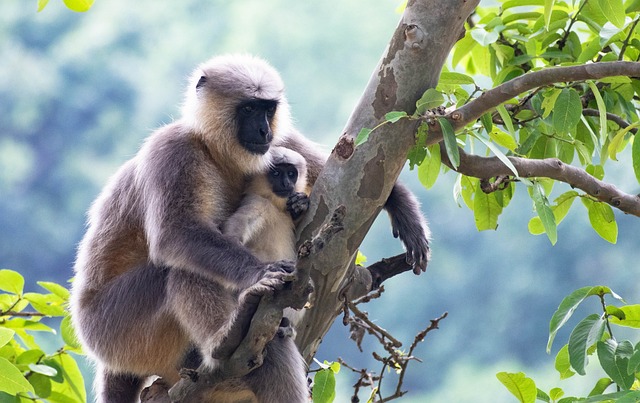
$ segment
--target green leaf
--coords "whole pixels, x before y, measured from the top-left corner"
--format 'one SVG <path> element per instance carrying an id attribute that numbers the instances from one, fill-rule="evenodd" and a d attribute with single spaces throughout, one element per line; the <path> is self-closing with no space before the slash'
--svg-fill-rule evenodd
<path id="1" fill-rule="evenodd" d="M 455 66 L 459 64 L 461 60 L 468 56 L 472 50 L 477 44 L 477 43 L 471 36 L 469 32 L 467 32 L 464 37 L 464 38 L 458 41 L 455 46 L 453 54 L 452 63 Z"/>
<path id="2" fill-rule="evenodd" d="M 483 192 L 480 186 L 476 186 L 473 203 L 474 218 L 478 231 L 489 230 L 496 230 L 498 223 L 498 218 L 503 209 L 499 204 L 493 194 L 487 194 Z"/>
<path id="3" fill-rule="evenodd" d="M 1 347 L 5 345 L 11 340 L 12 340 L 15 333 L 13 330 L 2 327 L 0 327 L 0 347 Z"/>
<path id="4" fill-rule="evenodd" d="M 582 51 L 578 57 L 575 63 L 582 64 L 592 60 L 598 53 L 602 47 L 599 41 L 595 40 L 591 40 L 593 41 L 589 41 L 586 47 L 583 47 Z"/>
<path id="5" fill-rule="evenodd" d="M 37 7 L 37 12 L 39 12 L 43 10 L 46 6 L 48 4 L 49 0 L 38 0 Z"/>
<path id="6" fill-rule="evenodd" d="M 63 316 L 66 312 L 64 307 L 62 306 L 64 302 L 61 298 L 54 294 L 45 295 L 37 293 L 25 293 L 24 298 L 29 301 L 32 306 L 39 312 L 45 315 L 50 316 Z"/>
<path id="7" fill-rule="evenodd" d="M 334 373 L 334 374 L 338 374 L 340 372 L 341 366 L 339 362 L 332 362 L 329 367 Z"/>
<path id="8" fill-rule="evenodd" d="M 637 344 L 636 347 L 632 355 L 629 360 L 629 363 L 627 368 L 627 372 L 629 373 L 633 373 L 637 372 L 639 367 L 640 367 L 640 347 L 639 349 Z"/>
<path id="9" fill-rule="evenodd" d="M 496 374 L 497 379 L 522 403 L 531 403 L 535 402 L 537 395 L 537 389 L 533 380 L 527 377 L 521 372 L 515 373 L 500 372 Z"/>
<path id="10" fill-rule="evenodd" d="M 317 372 L 314 378 L 314 383 L 312 393 L 313 403 L 330 403 L 334 401 L 336 393 L 335 390 L 335 373 L 330 369 L 322 369 Z"/>
<path id="11" fill-rule="evenodd" d="M 419 166 L 417 171 L 420 182 L 426 189 L 430 189 L 435 183 L 438 177 L 440 171 L 441 161 L 440 149 L 439 144 L 434 144 L 428 148 L 429 153 L 423 162 Z"/>
<path id="12" fill-rule="evenodd" d="M 604 391 L 614 382 L 609 378 L 602 378 L 597 381 L 597 382 L 593 389 L 590 391 L 589 396 L 603 395 Z"/>
<path id="13" fill-rule="evenodd" d="M 91 7 L 94 1 L 95 0 L 64 0 L 65 5 L 70 9 L 77 12 L 84 12 L 88 11 Z"/>
<path id="14" fill-rule="evenodd" d="M 476 189 L 479 185 L 479 181 L 477 178 L 473 178 L 459 174 L 461 175 L 458 176 L 460 185 L 460 194 L 465 204 L 469 209 L 473 211 L 474 207 L 474 201 L 473 201 Z"/>
<path id="15" fill-rule="evenodd" d="M 580 96 L 577 91 L 571 88 L 564 88 L 556 100 L 553 115 L 553 127 L 559 134 L 564 135 L 568 134 L 573 129 L 574 129 L 579 121 L 582 114 L 582 106 Z"/>
<path id="16" fill-rule="evenodd" d="M 438 121 L 440 125 L 443 135 L 445 146 L 446 151 L 454 170 L 459 166 L 460 160 L 459 152 L 457 143 L 455 133 L 451 124 L 446 118 L 442 117 L 438 117 Z"/>
<path id="17" fill-rule="evenodd" d="M 541 105 L 542 110 L 543 108 L 542 119 L 546 119 L 552 112 L 558 97 L 562 91 L 562 90 L 555 88 L 550 93 L 544 93 L 546 94 L 543 99 Z"/>
<path id="18" fill-rule="evenodd" d="M 475 82 L 472 77 L 461 73 L 453 72 L 442 72 L 439 81 L 439 85 L 475 85 Z"/>
<path id="19" fill-rule="evenodd" d="M 19 273 L 11 270 L 3 269 L 0 272 L 0 290 L 6 291 L 14 294 L 21 295 L 23 291 L 24 284 L 24 280 L 23 276 Z"/>
<path id="20" fill-rule="evenodd" d="M 385 119 L 387 122 L 394 123 L 398 121 L 403 118 L 404 118 L 408 116 L 406 112 L 402 111 L 393 111 L 386 114 L 385 115 Z"/>
<path id="21" fill-rule="evenodd" d="M 496 106 L 496 109 L 504 123 L 504 124 L 509 132 L 512 136 L 516 132 L 510 115 L 503 104 Z"/>
<path id="22" fill-rule="evenodd" d="M 445 101 L 444 97 L 442 93 L 432 88 L 428 89 L 416 103 L 416 114 L 422 115 L 428 110 L 435 108 L 443 104 Z"/>
<path id="23" fill-rule="evenodd" d="M 549 394 L 551 398 L 553 401 L 557 401 L 558 400 L 564 396 L 564 392 L 561 388 L 557 388 L 557 387 L 551 389 Z"/>
<path id="24" fill-rule="evenodd" d="M 4 358 L 0 357 L 0 391 L 5 392 L 11 395 L 16 395 L 17 393 L 32 392 L 34 391 L 32 386 L 25 378 L 17 367 Z"/>
<path id="25" fill-rule="evenodd" d="M 626 133 L 624 130 L 619 130 L 610 142 L 608 146 L 608 154 L 610 159 L 617 162 L 617 153 L 622 150 L 625 144 L 624 140 Z"/>
<path id="26" fill-rule="evenodd" d="M 56 333 L 55 330 L 48 326 L 35 320 L 28 320 L 20 318 L 14 318 L 5 322 L 4 325 L 5 327 L 10 328 L 16 330 L 16 333 L 19 333 L 19 330 L 40 331 L 48 332 L 52 333 Z"/>
<path id="27" fill-rule="evenodd" d="M 590 222 L 595 231 L 605 240 L 613 244 L 617 242 L 618 229 L 613 210 L 608 204 L 601 202 L 591 202 L 588 206 L 588 213 Z"/>
<path id="28" fill-rule="evenodd" d="M 545 0 L 544 5 L 544 14 L 545 28 L 548 32 L 551 19 L 553 7 L 555 2 L 555 0 Z"/>
<path id="29" fill-rule="evenodd" d="M 64 301 L 68 301 L 70 294 L 69 290 L 63 286 L 53 282 L 38 281 L 37 284 L 59 297 Z"/>
<path id="30" fill-rule="evenodd" d="M 605 310 L 606 314 L 610 317 L 610 321 L 611 321 L 611 317 L 623 320 L 627 317 L 626 316 L 623 310 L 613 305 L 606 305 Z"/>
<path id="31" fill-rule="evenodd" d="M 545 392 L 540 389 L 537 389 L 537 394 L 536 399 L 547 403 L 551 403 L 551 398 Z"/>
<path id="32" fill-rule="evenodd" d="M 471 37 L 477 42 L 484 47 L 485 47 L 497 41 L 499 37 L 499 33 L 496 31 L 488 31 L 483 28 L 485 27 L 477 26 L 470 31 Z"/>
<path id="33" fill-rule="evenodd" d="M 556 356 L 554 365 L 556 370 L 560 373 L 560 379 L 566 379 L 576 374 L 571 369 L 571 365 L 569 360 L 568 345 L 565 344 L 560 350 Z"/>
<path id="34" fill-rule="evenodd" d="M 555 245 L 557 241 L 557 226 L 553 212 L 545 195 L 544 191 L 539 183 L 537 183 L 533 186 L 532 193 L 532 198 L 534 202 L 535 209 L 541 221 L 545 231 L 552 245 Z"/>
<path id="35" fill-rule="evenodd" d="M 373 130 L 368 128 L 365 128 L 361 129 L 356 138 L 355 145 L 358 146 L 362 144 L 368 140 L 369 136 Z"/>
<path id="36" fill-rule="evenodd" d="M 15 361 L 15 364 L 22 365 L 36 364 L 46 355 L 42 350 L 38 349 L 29 350 L 25 351 L 18 356 Z"/>
<path id="37" fill-rule="evenodd" d="M 488 113 L 483 114 L 480 119 L 487 133 L 489 133 L 492 131 L 493 127 L 492 117 L 491 113 L 487 112 Z"/>
<path id="38" fill-rule="evenodd" d="M 576 290 L 562 300 L 559 306 L 552 316 L 550 322 L 549 337 L 547 345 L 547 353 L 550 353 L 551 347 L 554 339 L 558 331 L 570 318 L 577 307 L 588 297 L 598 295 L 603 296 L 610 293 L 615 299 L 622 299 L 608 287 L 604 286 L 588 286 Z"/>
<path id="39" fill-rule="evenodd" d="M 541 6 L 544 4 L 544 0 L 509 0 L 504 2 L 502 6 L 503 10 L 506 10 L 510 8 L 522 6 Z"/>
<path id="40" fill-rule="evenodd" d="M 28 381 L 33 387 L 36 395 L 41 398 L 48 398 L 51 394 L 52 385 L 50 377 L 37 373 L 32 373 L 29 377 Z M 57 400 L 52 399 L 53 402 L 58 403 L 63 403 Z"/>
<path id="41" fill-rule="evenodd" d="M 596 85 L 593 81 L 589 80 L 588 79 L 587 83 L 591 90 L 596 102 L 598 109 L 599 114 L 600 132 L 600 138 L 604 140 L 607 138 L 607 120 L 606 116 L 607 110 L 603 99 Z"/>
<path id="42" fill-rule="evenodd" d="M 585 368 L 588 361 L 587 356 L 588 349 L 594 344 L 601 339 L 604 333 L 606 322 L 599 314 L 592 314 L 580 321 L 570 334 L 568 346 L 569 357 L 572 368 L 580 375 L 586 375 Z"/>
<path id="43" fill-rule="evenodd" d="M 627 327 L 636 328 L 640 329 L 640 305 L 626 305 L 619 308 L 624 314 L 624 319 L 620 319 L 618 315 L 610 317 L 609 319 L 611 323 Z"/>
<path id="44" fill-rule="evenodd" d="M 629 363 L 629 359 L 633 353 L 633 348 L 630 342 L 624 341 L 618 344 L 613 339 L 609 339 L 603 342 L 600 340 L 597 344 L 597 352 L 600 363 L 606 374 L 621 388 L 626 390 L 630 389 L 633 384 L 635 378 L 633 374 L 627 373 L 627 368 Z"/>
<path id="45" fill-rule="evenodd" d="M 599 395 L 595 395 L 589 398 L 585 399 L 574 399 L 570 401 L 572 403 L 578 401 L 581 403 L 589 403 L 602 402 L 609 403 L 613 402 L 620 403 L 636 403 L 640 397 L 640 391 L 621 391 L 617 392 Z M 563 400 L 557 403 L 565 403 Z"/>
<path id="46" fill-rule="evenodd" d="M 553 209 L 556 224 L 560 224 L 566 216 L 575 199 L 579 196 L 578 192 L 574 191 L 569 191 L 562 194 L 555 199 L 555 205 Z"/>
<path id="47" fill-rule="evenodd" d="M 515 149 L 519 146 L 513 136 L 503 131 L 496 127 L 488 132 L 490 138 L 496 143 L 506 148 L 511 151 L 515 151 Z"/>
<path id="48" fill-rule="evenodd" d="M 637 137 L 634 136 L 633 140 L 632 149 L 632 153 L 633 167 L 636 178 L 639 183 L 640 183 L 640 140 L 637 140 Z"/>
<path id="49" fill-rule="evenodd" d="M 46 365 L 40 364 L 29 364 L 29 369 L 33 372 L 41 374 L 46 376 L 51 377 L 55 376 L 57 374 L 57 370 L 56 369 Z"/>
<path id="50" fill-rule="evenodd" d="M 43 363 L 59 370 L 62 369 L 62 375 L 64 382 L 60 384 L 55 382 L 52 385 L 52 393 L 57 392 L 82 402 L 86 402 L 86 393 L 83 376 L 82 375 L 75 360 L 68 353 L 62 353 L 57 355 L 50 360 Z"/>
<path id="51" fill-rule="evenodd" d="M 625 21 L 625 11 L 622 0 L 598 0 L 597 3 L 602 12 L 609 21 L 619 28 L 623 28 Z"/>
<path id="52" fill-rule="evenodd" d="M 604 178 L 605 173 L 604 168 L 602 165 L 595 165 L 589 164 L 585 169 L 587 173 L 588 173 L 592 176 L 600 180 Z"/>

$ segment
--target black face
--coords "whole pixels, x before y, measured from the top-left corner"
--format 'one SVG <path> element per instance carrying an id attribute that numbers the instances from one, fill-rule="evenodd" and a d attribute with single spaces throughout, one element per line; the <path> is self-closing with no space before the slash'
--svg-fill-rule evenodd
<path id="1" fill-rule="evenodd" d="M 251 153 L 259 154 L 263 154 L 267 152 L 273 138 L 273 134 L 271 128 L 271 124 L 277 108 L 277 101 L 271 100 L 250 100 L 240 104 L 237 109 L 238 131 L 238 139 L 241 145 Z"/>
<path id="2" fill-rule="evenodd" d="M 294 165 L 286 163 L 280 163 L 282 164 L 277 164 L 269 170 L 268 178 L 274 193 L 280 197 L 287 197 L 294 193 L 296 183 L 298 176 L 298 171 Z"/>

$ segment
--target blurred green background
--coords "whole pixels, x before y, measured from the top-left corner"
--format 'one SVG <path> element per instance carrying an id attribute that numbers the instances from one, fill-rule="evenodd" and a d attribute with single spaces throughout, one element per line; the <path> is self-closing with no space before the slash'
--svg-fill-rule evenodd
<path id="1" fill-rule="evenodd" d="M 0 267 L 23 272 L 33 290 L 37 279 L 65 283 L 71 276 L 76 245 L 84 232 L 85 211 L 116 167 L 135 154 L 142 141 L 152 130 L 178 116 L 185 80 L 195 65 L 218 53 L 249 52 L 268 59 L 282 74 L 298 127 L 330 151 L 396 26 L 398 0 L 297 2 L 278 0 L 207 1 L 185 0 L 178 2 L 99 0 L 87 14 L 69 12 L 59 0 L 54 0 L 40 13 L 36 13 L 36 0 L 4 0 L 0 6 Z M 552 356 L 545 353 L 549 319 L 564 295 L 584 285 L 608 284 L 630 303 L 640 302 L 638 220 L 616 212 L 620 231 L 617 245 L 608 244 L 593 231 L 579 202 L 559 228 L 559 242 L 552 248 L 546 237 L 528 234 L 527 222 L 534 214 L 530 198 L 521 190 L 501 218 L 498 231 L 477 233 L 471 212 L 458 206 L 451 195 L 455 174 L 442 175 L 432 190 L 422 188 L 413 172 L 407 171 L 401 176 L 419 196 L 433 232 L 433 257 L 427 273 L 417 277 L 409 273 L 390 280 L 384 297 L 366 307 L 371 317 L 409 346 L 415 334 L 446 310 L 450 314 L 415 352 L 424 362 L 411 364 L 404 388 L 410 391 L 403 402 L 510 402 L 514 399 L 495 377 L 496 371 L 527 372 L 543 390 L 556 386 L 585 395 L 578 378 L 560 382 L 553 368 L 553 357 L 569 335 L 560 331 Z M 341 323 L 336 323 L 317 354 L 318 360 L 344 358 L 353 366 L 380 370 L 370 353 L 377 345 L 365 336 L 365 353 L 359 352 Z M 380 216 L 361 249 L 371 263 L 402 251 L 401 245 L 391 235 L 387 217 Z M 608 170 L 607 178 L 631 194 L 640 192 L 629 164 Z M 354 379 L 345 368 L 338 376 L 339 402 L 347 401 Z"/>

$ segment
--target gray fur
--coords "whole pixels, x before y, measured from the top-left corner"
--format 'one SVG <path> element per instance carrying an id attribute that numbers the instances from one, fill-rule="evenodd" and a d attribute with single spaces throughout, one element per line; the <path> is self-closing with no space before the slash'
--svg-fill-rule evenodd
<path id="1" fill-rule="evenodd" d="M 195 71 L 188 89 L 182 118 L 155 131 L 135 157 L 123 165 L 105 187 L 90 210 L 87 231 L 79 246 L 70 306 L 78 335 L 90 357 L 98 363 L 98 399 L 103 402 L 135 402 L 142 379 L 158 374 L 170 385 L 179 379 L 178 371 L 187 353 L 194 345 L 203 353 L 205 362 L 212 366 L 216 363 L 209 355 L 224 334 L 245 296 L 272 292 L 292 278 L 293 262 L 262 263 L 237 241 L 221 234 L 218 228 L 238 207 L 249 176 L 266 168 L 269 157 L 245 150 L 238 142 L 236 108 L 242 100 L 264 99 L 278 102 L 277 114 L 268 122 L 275 140 L 291 127 L 282 81 L 275 70 L 263 61 L 249 56 L 222 56 L 205 63 Z M 279 377 L 301 369 L 298 357 L 276 353 L 266 359 L 278 361 Z M 254 390 L 259 402 L 272 401 L 272 381 L 268 390 Z M 260 372 L 271 373 L 258 368 L 250 379 L 261 378 Z"/>

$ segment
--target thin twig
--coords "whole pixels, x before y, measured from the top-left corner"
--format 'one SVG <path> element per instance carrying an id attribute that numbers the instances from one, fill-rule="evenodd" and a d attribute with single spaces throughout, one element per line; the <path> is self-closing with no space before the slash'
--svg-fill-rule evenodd
<path id="1" fill-rule="evenodd" d="M 369 319 L 367 314 L 359 310 L 354 303 L 350 302 L 348 304 L 349 308 L 354 314 L 357 317 L 367 324 L 370 327 L 386 338 L 391 342 L 394 347 L 398 348 L 402 346 L 402 343 L 395 338 L 384 329 L 374 323 Z"/>

